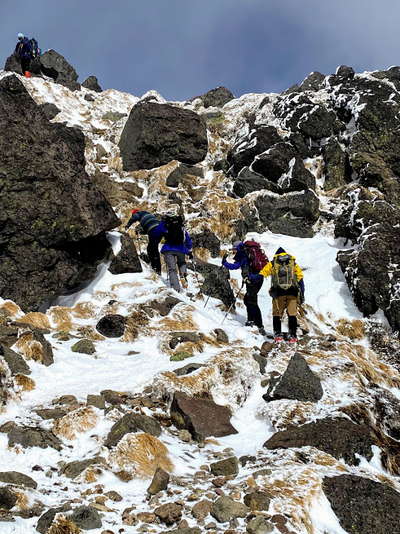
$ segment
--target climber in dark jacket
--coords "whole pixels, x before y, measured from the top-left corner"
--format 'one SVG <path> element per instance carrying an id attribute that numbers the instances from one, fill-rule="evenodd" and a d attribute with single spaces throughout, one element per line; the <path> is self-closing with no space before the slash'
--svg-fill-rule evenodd
<path id="1" fill-rule="evenodd" d="M 18 41 L 15 48 L 15 55 L 19 58 L 21 65 L 22 73 L 24 74 L 30 70 L 30 65 L 32 57 L 32 49 L 31 45 L 30 40 L 21 33 L 18 33 Z"/>
<path id="2" fill-rule="evenodd" d="M 256 325 L 262 335 L 266 334 L 263 325 L 261 310 L 258 305 L 258 295 L 263 283 L 263 277 L 259 274 L 251 272 L 249 260 L 244 248 L 243 242 L 239 241 L 235 241 L 233 244 L 233 248 L 235 252 L 234 258 L 234 263 L 227 262 L 227 254 L 224 255 L 222 259 L 222 265 L 229 270 L 234 270 L 241 269 L 243 281 L 246 285 L 246 292 L 243 301 L 247 310 L 247 317 L 246 326 L 252 326 Z"/>
<path id="3" fill-rule="evenodd" d="M 151 266 L 159 276 L 161 273 L 161 263 L 159 249 L 159 243 L 164 236 L 166 231 L 163 223 L 154 216 L 154 215 L 147 211 L 141 211 L 134 209 L 130 218 L 125 227 L 127 231 L 133 223 L 139 222 L 141 226 L 141 233 L 148 235 L 148 241 L 147 252 Z"/>

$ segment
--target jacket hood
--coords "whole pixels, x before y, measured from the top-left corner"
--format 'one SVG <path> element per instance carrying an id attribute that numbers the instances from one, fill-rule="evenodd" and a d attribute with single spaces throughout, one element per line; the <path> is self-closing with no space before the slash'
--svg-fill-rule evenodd
<path id="1" fill-rule="evenodd" d="M 277 255 L 283 253 L 287 254 L 286 253 L 286 251 L 281 247 L 280 247 L 276 250 L 275 255 Z"/>

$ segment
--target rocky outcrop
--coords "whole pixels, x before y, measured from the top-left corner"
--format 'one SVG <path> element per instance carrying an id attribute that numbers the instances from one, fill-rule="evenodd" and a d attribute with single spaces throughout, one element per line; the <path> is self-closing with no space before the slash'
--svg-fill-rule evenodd
<path id="1" fill-rule="evenodd" d="M 221 86 L 204 93 L 203 95 L 192 98 L 191 101 L 197 99 L 201 100 L 205 108 L 212 107 L 222 107 L 228 102 L 235 98 L 232 92 L 228 89 L 222 86 Z"/>
<path id="2" fill-rule="evenodd" d="M 82 132 L 47 120 L 40 106 L 36 105 L 17 76 L 11 75 L 0 80 L 0 244 L 2 251 L 2 261 L 0 267 L 0 296 L 13 300 L 25 308 L 37 309 L 59 294 L 74 288 L 93 277 L 99 262 L 104 258 L 110 247 L 104 233 L 118 224 L 118 220 L 106 199 L 95 187 L 85 171 L 85 141 Z"/>
<path id="3" fill-rule="evenodd" d="M 341 526 L 346 532 L 365 534 L 385 534 L 398 531 L 400 521 L 400 494 L 391 487 L 369 479 L 351 475 L 342 475 L 337 477 L 325 478 L 323 482 L 323 490 L 329 501 L 334 512 L 338 518 Z"/>
<path id="4" fill-rule="evenodd" d="M 24 487 L 36 489 L 38 484 L 30 477 L 22 473 L 14 471 L 8 471 L 6 472 L 0 472 L 0 482 L 8 484 L 18 485 Z"/>
<path id="5" fill-rule="evenodd" d="M 57 83 L 64 85 L 72 90 L 79 90 L 81 84 L 77 83 L 78 75 L 73 66 L 69 64 L 67 60 L 60 54 L 54 50 L 49 50 L 40 55 L 40 68 L 42 73 L 51 78 Z"/>
<path id="6" fill-rule="evenodd" d="M 8 433 L 8 443 L 10 447 L 18 444 L 25 448 L 30 447 L 37 447 L 44 448 L 51 447 L 57 450 L 61 450 L 62 445 L 59 439 L 53 432 L 36 427 L 20 426 L 15 425 Z"/>
<path id="7" fill-rule="evenodd" d="M 92 75 L 85 79 L 86 80 L 82 83 L 82 87 L 97 92 L 102 92 L 102 89 L 98 82 L 98 81 L 97 77 Z"/>
<path id="8" fill-rule="evenodd" d="M 191 234 L 193 245 L 193 249 L 200 248 L 204 248 L 210 251 L 212 257 L 214 258 L 219 257 L 221 247 L 221 243 L 219 239 L 209 228 L 205 227 L 200 233 Z"/>
<path id="9" fill-rule="evenodd" d="M 336 419 L 324 419 L 311 423 L 295 427 L 293 426 L 284 431 L 278 432 L 271 437 L 264 445 L 267 449 L 289 448 L 310 446 L 315 447 L 333 456 L 338 459 L 342 459 L 347 463 L 351 465 L 357 465 L 361 462 L 358 456 L 362 456 L 369 460 L 372 458 L 372 447 L 375 443 L 371 436 L 371 431 L 366 425 L 357 425 L 346 419 L 340 418 Z"/>
<path id="10" fill-rule="evenodd" d="M 171 417 L 178 428 L 183 428 L 187 429 L 195 440 L 203 441 L 205 437 L 211 436 L 220 437 L 237 433 L 236 429 L 230 424 L 231 412 L 227 407 L 218 405 L 211 399 L 201 399 L 190 397 L 183 393 L 175 393 L 171 407 Z"/>
<path id="11" fill-rule="evenodd" d="M 0 355 L 6 360 L 7 364 L 10 369 L 12 375 L 21 374 L 28 375 L 32 373 L 28 365 L 22 356 L 10 349 L 4 345 L 0 345 Z"/>
<path id="12" fill-rule="evenodd" d="M 323 392 L 320 379 L 312 372 L 304 358 L 296 353 L 291 359 L 285 372 L 280 378 L 271 379 L 267 392 L 263 397 L 267 402 L 274 400 L 283 399 L 297 400 L 304 402 L 316 402 L 322 398 Z"/>
<path id="13" fill-rule="evenodd" d="M 282 195 L 275 195 L 271 193 L 259 196 L 255 201 L 255 205 L 258 211 L 259 220 L 273 233 L 279 233 L 296 237 L 312 237 L 314 233 L 313 227 L 320 215 L 318 196 L 311 190 L 301 192 Z"/>
<path id="14" fill-rule="evenodd" d="M 135 244 L 133 240 L 127 233 L 121 235 L 121 249 L 119 253 L 115 256 L 110 265 L 109 270 L 112 274 L 135 273 L 142 272 L 143 270 L 138 253 L 137 252 Z"/>
<path id="15" fill-rule="evenodd" d="M 149 169 L 163 165 L 173 160 L 177 160 L 187 164 L 194 164 L 203 160 L 207 153 L 208 143 L 205 122 L 194 112 L 167 104 L 161 104 L 150 102 L 140 102 L 132 108 L 120 139 L 119 146 L 123 163 L 124 171 L 132 171 L 140 169 Z"/>
<path id="16" fill-rule="evenodd" d="M 70 520 L 74 522 L 78 527 L 84 530 L 88 530 L 97 529 L 101 528 L 102 524 L 101 518 L 98 512 L 94 507 L 88 506 L 81 506 L 74 509 L 72 513 L 68 516 Z"/>

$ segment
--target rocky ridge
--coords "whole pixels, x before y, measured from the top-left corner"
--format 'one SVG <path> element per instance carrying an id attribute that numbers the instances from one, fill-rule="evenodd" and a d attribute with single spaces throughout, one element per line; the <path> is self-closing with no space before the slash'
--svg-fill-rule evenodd
<path id="1" fill-rule="evenodd" d="M 0 386 L 2 407 L 0 437 L 17 474 L 2 473 L 1 495 L 4 524 L 16 524 L 27 531 L 88 530 L 95 532 L 166 532 L 333 533 L 332 524 L 350 531 L 353 517 L 364 533 L 394 530 L 400 493 L 398 457 L 399 404 L 394 392 L 398 392 L 400 379 L 396 364 L 396 338 L 392 337 L 390 355 L 384 350 L 391 333 L 374 329 L 373 321 L 336 316 L 307 304 L 309 335 L 304 335 L 296 350 L 277 349 L 254 332 L 246 333 L 236 319 L 227 319 L 219 333 L 215 330 L 225 313 L 213 297 L 205 309 L 205 296 L 175 296 L 144 265 L 144 272 L 102 276 L 102 284 L 41 313 L 25 313 L 8 299 L 0 303 L 2 349 Z M 338 259 L 360 309 L 371 315 L 381 309 L 396 329 L 396 265 L 390 224 L 397 216 L 395 157 L 376 135 L 374 114 L 383 114 L 389 140 L 395 137 L 395 121 L 386 116 L 398 100 L 385 94 L 387 86 L 396 92 L 395 71 L 358 75 L 343 67 L 331 78 L 315 74 L 283 95 L 246 95 L 214 109 L 205 98 L 170 105 L 202 114 L 208 129 L 208 154 L 195 171 L 175 160 L 155 169 L 124 171 L 117 144 L 131 108 L 140 100 L 114 91 L 94 93 L 86 89 L 74 91 L 45 79 L 21 80 L 38 104 L 54 103 L 61 111 L 50 120 L 81 128 L 85 136 L 86 170 L 123 221 L 132 205 L 163 211 L 176 204 L 186 210 L 190 232 L 201 235 L 199 255 L 204 262 L 214 255 L 216 239 L 223 243 L 246 232 L 268 229 L 292 237 L 330 231 L 347 238 L 352 247 L 340 253 Z M 385 248 L 371 271 L 355 275 L 363 245 L 378 227 L 377 235 L 393 256 L 390 281 L 382 277 L 387 264 L 380 264 Z M 380 151 L 380 181 L 368 186 L 369 159 Z M 90 353 L 69 352 L 80 339 L 92 342 Z M 210 430 L 196 431 L 196 416 L 214 423 Z M 372 299 L 371 275 L 378 281 L 382 300 Z M 369 97 L 372 88 L 395 103 L 389 105 Z M 140 99 L 165 104 L 161 96 L 151 92 Z M 228 436 L 215 437 L 215 422 L 220 422 Z M 357 128 L 373 144 L 360 147 Z M 189 290 L 197 294 L 198 282 L 192 270 Z M 167 185 L 168 177 L 179 169 L 179 180 Z M 36 464 L 29 460 L 32 451 L 42 451 Z M 354 496 L 353 508 L 347 505 L 346 492 Z M 112 338 L 99 324 L 112 325 Z M 19 399 L 25 401 L 10 413 L 9 408 Z M 325 513 L 332 525 L 320 523 Z M 311 280 L 313 265 L 305 272 Z M 342 266 L 345 254 L 353 256 Z M 240 299 L 236 310 L 244 312 Z"/>

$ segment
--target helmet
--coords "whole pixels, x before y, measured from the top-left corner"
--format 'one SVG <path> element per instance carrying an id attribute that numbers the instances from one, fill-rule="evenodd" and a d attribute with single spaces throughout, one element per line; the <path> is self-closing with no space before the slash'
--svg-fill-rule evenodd
<path id="1" fill-rule="evenodd" d="M 22 33 L 18 33 L 17 37 L 19 38 L 17 39 L 23 39 L 24 38 L 24 34 Z"/>

